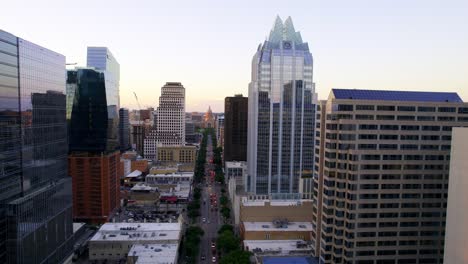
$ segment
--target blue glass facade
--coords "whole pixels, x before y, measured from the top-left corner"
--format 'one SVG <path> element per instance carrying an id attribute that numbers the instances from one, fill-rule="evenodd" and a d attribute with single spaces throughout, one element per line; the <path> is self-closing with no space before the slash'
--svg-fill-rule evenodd
<path id="1" fill-rule="evenodd" d="M 266 194 L 279 198 L 299 198 L 299 183 L 301 178 L 311 176 L 313 163 L 314 108 L 313 102 L 314 84 L 312 80 L 313 62 L 307 43 L 302 42 L 300 33 L 296 32 L 290 18 L 283 23 L 278 16 L 268 39 L 259 48 L 253 59 L 252 66 L 252 81 L 249 86 L 248 163 L 251 192 L 262 195 Z"/>
<path id="2" fill-rule="evenodd" d="M 72 249 L 72 219 L 71 180 L 67 176 L 67 135 L 65 113 L 65 57 L 59 54 L 0 30 L 0 167 L 0 263 L 58 263 L 70 254 Z"/>

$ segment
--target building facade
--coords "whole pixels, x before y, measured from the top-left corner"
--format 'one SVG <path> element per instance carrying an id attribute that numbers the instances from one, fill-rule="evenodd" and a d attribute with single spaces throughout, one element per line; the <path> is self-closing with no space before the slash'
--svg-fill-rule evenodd
<path id="1" fill-rule="evenodd" d="M 314 106 L 313 102 L 314 92 L 314 84 L 312 80 L 313 63 L 311 54 L 307 43 L 302 41 L 300 33 L 295 31 L 292 21 L 290 17 L 283 23 L 278 16 L 268 38 L 258 49 L 252 60 L 252 80 L 249 87 L 248 107 L 249 111 L 248 124 L 248 142 L 247 157 L 251 191 L 257 194 L 272 194 L 272 198 L 299 198 L 299 182 L 302 177 L 311 177 L 313 166 L 313 161 Z"/>
<path id="2" fill-rule="evenodd" d="M 107 48 L 88 48 L 88 68 L 78 68 L 68 71 L 67 86 L 67 103 L 67 113 L 69 128 L 69 165 L 68 170 L 73 182 L 73 215 L 76 220 L 92 223 L 102 223 L 108 221 L 120 205 L 120 178 L 119 174 L 120 162 L 119 117 L 119 98 L 118 94 L 119 72 L 119 65 Z"/>
<path id="3" fill-rule="evenodd" d="M 154 160 L 156 160 L 157 156 L 157 131 L 154 129 L 152 129 L 145 138 L 144 141 L 144 150 L 143 154 L 144 158 Z"/>
<path id="4" fill-rule="evenodd" d="M 468 210 L 466 210 L 468 202 L 468 195 L 465 188 L 468 184 L 468 179 L 467 175 L 468 169 L 468 164 L 466 161 L 466 153 L 468 153 L 468 128 L 453 128 L 452 133 L 452 137 L 449 181 L 448 192 L 448 198 L 445 239 L 444 263 L 463 264 L 468 262 L 468 228 L 466 224 L 468 221 Z"/>
<path id="5" fill-rule="evenodd" d="M 224 124 L 224 141 L 223 156 L 225 162 L 232 161 L 247 161 L 247 131 L 248 109 L 248 98 L 241 95 L 237 95 L 233 97 L 225 97 L 225 108 L 224 113 L 225 117 Z"/>
<path id="6" fill-rule="evenodd" d="M 313 243 L 321 263 L 443 263 L 444 237 L 452 127 L 468 125 L 468 104 L 464 103 L 456 93 L 414 92 L 332 89 L 328 100 L 321 103 L 317 115 L 317 145 L 315 150 L 318 155 L 315 163 L 314 180 L 314 226 L 315 230 Z"/>
<path id="7" fill-rule="evenodd" d="M 119 131 L 120 147 L 121 151 L 125 151 L 129 149 L 130 149 L 130 128 L 129 117 L 129 113 L 128 109 L 122 108 L 120 108 L 119 113 L 119 120 L 120 118 L 119 127 Z"/>
<path id="8" fill-rule="evenodd" d="M 158 162 L 183 163 L 189 163 L 194 164 L 196 160 L 197 154 L 197 147 L 188 145 L 186 146 L 172 146 L 158 147 L 157 152 L 157 158 Z"/>
<path id="9" fill-rule="evenodd" d="M 161 89 L 161 95 L 159 99 L 159 105 L 156 111 L 157 119 L 156 131 L 157 137 L 157 144 L 162 146 L 177 145 L 185 145 L 185 89 L 180 82 L 167 82 Z"/>
<path id="10" fill-rule="evenodd" d="M 216 138 L 218 147 L 220 147 L 224 149 L 224 124 L 225 118 L 223 114 L 221 114 L 216 117 Z"/>
<path id="11" fill-rule="evenodd" d="M 120 65 L 107 47 L 87 47 L 87 67 L 92 67 L 104 74 L 106 103 L 107 104 L 108 126 L 113 128 L 109 130 L 108 141 L 112 148 L 118 149 L 120 144 L 119 137 L 119 119 L 120 99 L 119 94 L 120 72 Z"/>
<path id="12" fill-rule="evenodd" d="M 73 240 L 71 181 L 67 176 L 67 144 L 65 68 L 65 56 L 0 30 L 0 129 L 1 133 L 0 144 L 0 263 L 60 263 L 73 251 Z"/>

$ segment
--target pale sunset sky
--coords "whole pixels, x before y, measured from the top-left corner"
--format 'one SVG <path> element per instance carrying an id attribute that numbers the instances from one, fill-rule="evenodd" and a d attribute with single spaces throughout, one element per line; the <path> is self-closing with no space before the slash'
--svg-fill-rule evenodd
<path id="1" fill-rule="evenodd" d="M 86 46 L 107 46 L 121 65 L 120 99 L 122 107 L 137 108 L 133 93 L 137 93 L 142 106 L 157 106 L 161 86 L 168 81 L 182 82 L 186 89 L 186 111 L 205 111 L 210 104 L 214 112 L 222 112 L 224 108 L 224 97 L 240 93 L 247 95 L 251 69 L 251 60 L 259 44 L 265 40 L 277 14 L 284 20 L 291 15 L 296 30 L 301 32 L 303 40 L 308 42 L 314 58 L 314 80 L 320 99 L 326 99 L 331 88 L 350 88 L 404 90 L 457 91 L 464 100 L 468 100 L 468 0 L 339 0 L 270 1 L 256 0 L 216 1 L 173 0 L 93 1 L 88 0 L 74 1 L 29 1 L 15 0 L 1 3 L 0 29 L 65 55 L 68 63 L 77 63 L 81 66 L 86 66 Z"/>

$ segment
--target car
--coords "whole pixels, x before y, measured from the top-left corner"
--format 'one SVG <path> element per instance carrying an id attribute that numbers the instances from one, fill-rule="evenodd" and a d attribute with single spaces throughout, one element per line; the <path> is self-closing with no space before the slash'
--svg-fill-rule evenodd
<path id="1" fill-rule="evenodd" d="M 205 254 L 204 256 L 203 254 L 201 257 L 201 260 L 205 260 L 206 258 Z"/>
<path id="2" fill-rule="evenodd" d="M 202 218 L 202 222 L 205 223 L 206 222 L 206 218 Z"/>
<path id="3" fill-rule="evenodd" d="M 215 242 L 212 242 L 211 244 L 211 248 L 214 249 L 216 247 Z"/>
<path id="4" fill-rule="evenodd" d="M 212 258 L 212 262 L 215 263 L 216 263 L 216 257 L 214 255 Z"/>

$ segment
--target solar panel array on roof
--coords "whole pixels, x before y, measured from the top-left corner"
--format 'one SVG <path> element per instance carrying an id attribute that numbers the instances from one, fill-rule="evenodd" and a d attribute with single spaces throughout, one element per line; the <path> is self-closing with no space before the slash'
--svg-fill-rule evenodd
<path id="1" fill-rule="evenodd" d="M 459 97 L 457 93 L 451 92 L 431 92 L 409 91 L 395 91 L 373 90 L 347 89 L 332 89 L 333 94 L 336 99 L 344 99 L 367 100 L 399 101 L 427 102 L 455 102 L 460 103 L 464 101 Z"/>

